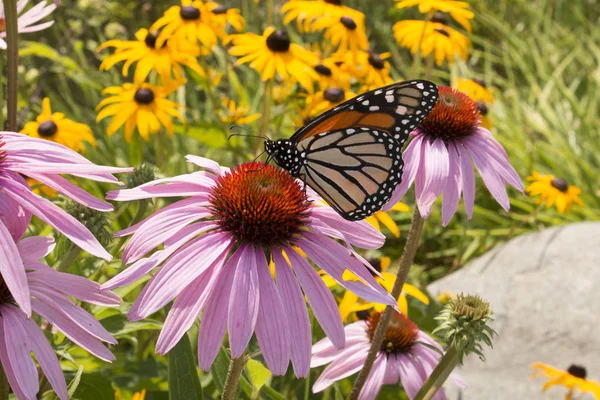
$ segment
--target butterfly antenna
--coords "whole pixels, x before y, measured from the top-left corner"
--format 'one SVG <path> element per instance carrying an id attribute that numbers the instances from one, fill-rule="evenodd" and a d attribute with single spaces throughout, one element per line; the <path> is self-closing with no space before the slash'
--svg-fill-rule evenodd
<path id="1" fill-rule="evenodd" d="M 232 137 L 236 136 L 245 137 L 254 137 L 261 138 L 266 140 L 270 140 L 270 138 L 265 135 L 260 134 L 249 129 L 241 126 L 239 125 L 234 125 L 230 126 L 230 132 L 234 129 L 239 129 L 244 130 L 250 133 L 251 134 L 232 133 L 228 136 L 228 140 Z"/>

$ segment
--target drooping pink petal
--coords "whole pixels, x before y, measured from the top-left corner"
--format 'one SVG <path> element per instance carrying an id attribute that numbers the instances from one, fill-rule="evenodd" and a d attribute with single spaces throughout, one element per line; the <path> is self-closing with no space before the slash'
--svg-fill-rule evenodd
<path id="1" fill-rule="evenodd" d="M 462 181 L 460 173 L 461 166 L 458 152 L 453 143 L 450 143 L 448 148 L 449 166 L 448 176 L 443 193 L 442 208 L 442 222 L 443 226 L 447 226 L 457 209 L 462 189 Z"/>
<path id="2" fill-rule="evenodd" d="M 314 384 L 312 389 L 313 393 L 318 393 L 331 385 L 336 381 L 343 379 L 352 375 L 359 371 L 363 366 L 368 353 L 369 347 L 365 346 L 358 349 L 353 347 L 342 351 L 336 359 L 329 365 L 325 369 Z"/>
<path id="3" fill-rule="evenodd" d="M 291 342 L 291 359 L 295 375 L 300 378 L 307 377 L 310 367 L 311 339 L 311 330 L 308 312 L 304 298 L 298 282 L 295 277 L 289 265 L 282 255 L 279 249 L 273 249 L 273 257 L 276 271 L 277 285 L 285 311 L 288 317 L 287 320 L 289 327 Z"/>
<path id="4" fill-rule="evenodd" d="M 139 307 L 139 314 L 143 319 L 160 309 L 178 295 L 183 289 L 204 272 L 216 260 L 228 252 L 231 245 L 228 234 L 212 233 L 200 237 L 189 243 L 171 256 L 148 283 L 145 288 L 147 290 L 146 295 L 141 300 Z"/>
<path id="5" fill-rule="evenodd" d="M 377 397 L 377 395 L 381 389 L 386 372 L 387 366 L 387 355 L 382 353 L 376 358 L 372 368 L 359 395 L 358 400 L 375 400 Z"/>
<path id="6" fill-rule="evenodd" d="M 0 223 L 4 225 L 9 232 L 15 242 L 22 238 L 28 228 L 31 218 L 31 213 L 22 208 L 20 205 L 0 189 Z"/>
<path id="7" fill-rule="evenodd" d="M 341 218 L 336 211 L 328 207 L 314 207 L 312 210 L 312 218 L 315 223 L 318 222 L 325 224 L 343 235 L 342 237 L 332 236 L 343 239 L 350 244 L 365 249 L 376 249 L 382 247 L 385 241 L 385 236 L 365 221 L 349 221 Z"/>
<path id="8" fill-rule="evenodd" d="M 43 173 L 30 173 L 29 176 L 62 194 L 76 202 L 90 208 L 105 212 L 113 211 L 114 207 L 110 203 L 100 200 L 94 196 L 77 186 L 73 184 L 66 179 L 58 175 L 51 175 Z"/>
<path id="9" fill-rule="evenodd" d="M 27 334 L 23 327 L 18 321 L 21 315 L 25 317 L 21 310 L 9 304 L 2 304 L 0 307 L 0 313 L 2 316 L 2 325 L 1 329 L 4 335 L 7 355 L 17 381 L 17 385 L 23 392 L 26 398 L 34 399 L 39 390 L 38 379 L 38 371 L 35 364 L 30 354 L 31 350 L 31 346 L 27 339 Z"/>
<path id="10" fill-rule="evenodd" d="M 350 339 L 346 336 L 346 342 L 344 347 L 340 349 L 335 348 L 329 340 L 329 347 L 323 348 L 319 352 L 315 352 L 313 347 L 313 354 L 310 361 L 310 367 L 313 368 L 328 364 L 337 358 L 344 351 L 350 349 L 354 349 L 358 350 L 367 346 L 368 346 L 369 342 L 356 338 Z M 319 344 L 323 345 L 319 341 L 318 345 Z"/>
<path id="11" fill-rule="evenodd" d="M 388 202 L 383 208 L 384 211 L 387 211 L 401 200 L 417 177 L 417 171 L 422 168 L 421 164 L 422 154 L 422 149 L 421 151 L 424 136 L 422 134 L 414 137 L 403 153 L 404 166 L 404 170 L 401 182 L 397 187 Z"/>
<path id="12" fill-rule="evenodd" d="M 424 159 L 421 167 L 424 168 L 425 176 L 421 195 L 417 197 L 417 204 L 422 215 L 426 218 L 430 214 L 423 209 L 428 209 L 435 201 L 439 197 L 447 183 L 449 171 L 449 164 L 448 151 L 443 140 L 437 139 L 433 141 L 425 141 L 424 155 Z"/>
<path id="13" fill-rule="evenodd" d="M 141 185 L 135 188 L 109 191 L 106 196 L 107 200 L 126 201 L 146 199 L 157 197 L 174 197 L 197 196 L 207 199 L 211 187 L 214 186 L 214 181 L 202 173 L 191 173 L 168 178 L 158 179 Z"/>
<path id="14" fill-rule="evenodd" d="M 344 329 L 340 314 L 333 296 L 319 275 L 309 263 L 294 250 L 286 246 L 284 250 L 289 259 L 296 276 L 297 277 L 316 318 L 325 333 L 331 340 L 337 348 L 343 347 L 345 343 Z"/>
<path id="15" fill-rule="evenodd" d="M 183 290 L 176 298 L 168 314 L 156 344 L 156 353 L 162 355 L 166 354 L 169 351 L 176 345 L 184 334 L 188 331 L 200 314 L 210 295 L 215 281 L 215 270 L 220 270 L 225 257 L 222 257 L 207 269 L 207 271 L 198 277 Z"/>
<path id="16" fill-rule="evenodd" d="M 235 267 L 236 271 L 228 307 L 228 328 L 231 353 L 232 358 L 238 358 L 243 354 L 251 338 L 255 328 L 258 315 L 260 296 L 258 279 L 257 264 L 258 251 L 263 251 L 260 249 L 254 249 L 252 245 L 242 244 L 240 247 L 241 254 L 237 264 Z"/>
<path id="17" fill-rule="evenodd" d="M 208 170 L 214 173 L 219 177 L 222 173 L 220 165 L 216 162 L 207 158 L 202 157 L 193 155 L 186 155 L 185 158 L 190 162 L 200 167 Z"/>
<path id="18" fill-rule="evenodd" d="M 61 366 L 54 351 L 42 331 L 33 320 L 24 318 L 24 316 L 17 319 L 27 334 L 27 339 L 36 358 L 48 381 L 60 399 L 65 400 L 69 400 L 66 383 Z"/>
<path id="19" fill-rule="evenodd" d="M 399 369 L 400 380 L 406 393 L 410 399 L 413 399 L 422 386 L 426 378 L 421 376 L 418 371 L 416 366 L 419 361 L 413 361 L 409 356 L 402 354 L 397 354 L 397 365 Z"/>
<path id="20" fill-rule="evenodd" d="M 518 190 L 522 192 L 525 190 L 521 179 L 511 164 L 502 146 L 498 143 L 496 139 L 492 137 L 487 139 L 480 135 L 474 135 L 466 139 L 485 153 L 494 166 L 497 173 L 508 183 Z"/>
<path id="21" fill-rule="evenodd" d="M 21 240 L 16 244 L 20 255 L 23 262 L 32 261 L 36 261 L 45 257 L 55 248 L 55 241 L 53 237 L 37 236 L 32 236 Z"/>
<path id="22" fill-rule="evenodd" d="M 262 251 L 256 251 L 257 268 L 257 272 L 260 295 L 259 307 L 255 330 L 257 339 L 263 355 L 269 369 L 274 375 L 285 375 L 290 359 L 291 354 L 290 327 L 279 291 L 274 282 L 269 269 L 269 266 Z"/>
<path id="23" fill-rule="evenodd" d="M 467 215 L 470 220 L 472 218 L 475 196 L 475 176 L 471 158 L 468 152 L 459 141 L 455 146 L 455 147 L 459 154 L 460 163 L 463 194 L 463 199 Z"/>
<path id="24" fill-rule="evenodd" d="M 35 194 L 27 187 L 3 176 L 0 176 L 0 184 L 5 192 L 15 200 L 23 207 L 43 221 L 65 235 L 78 246 L 91 254 L 109 261 L 113 258 L 101 245 L 87 228 L 73 217 L 51 202 Z"/>
<path id="25" fill-rule="evenodd" d="M 7 378 L 11 389 L 18 399 L 26 399 L 26 396 L 19 385 L 19 382 L 16 376 L 7 353 L 6 339 L 4 334 L 3 321 L 2 317 L 0 317 L 0 361 L 1 363 Z"/>
<path id="26" fill-rule="evenodd" d="M 216 277 L 215 284 L 207 303 L 201 320 L 198 341 L 198 357 L 200 369 L 206 371 L 210 368 L 218 353 L 227 329 L 227 312 L 229 304 L 228 301 L 230 297 L 237 264 L 239 263 L 241 252 L 239 248 L 226 262 L 220 271 L 215 271 Z"/>
<path id="27" fill-rule="evenodd" d="M 25 269 L 17 247 L 10 233 L 6 228 L 4 224 L 0 222 L 0 273 L 14 300 L 27 316 L 31 317 L 31 304 L 30 293 L 25 272 Z"/>
<path id="28" fill-rule="evenodd" d="M 396 354 L 388 354 L 387 365 L 384 378 L 382 384 L 393 385 L 397 384 L 400 378 L 399 372 L 399 368 Z"/>
<path id="29" fill-rule="evenodd" d="M 52 324 L 67 337 L 72 341 L 95 356 L 105 361 L 111 362 L 117 358 L 96 338 L 83 330 L 57 309 L 50 305 L 36 298 L 32 300 L 32 306 L 36 313 L 37 313 Z"/>

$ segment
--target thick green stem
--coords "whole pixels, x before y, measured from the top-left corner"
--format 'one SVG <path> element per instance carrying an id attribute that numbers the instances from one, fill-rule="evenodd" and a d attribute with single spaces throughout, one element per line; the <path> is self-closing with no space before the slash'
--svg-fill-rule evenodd
<path id="1" fill-rule="evenodd" d="M 72 244 L 71 245 L 70 249 L 65 253 L 56 269 L 59 272 L 68 272 L 69 268 L 79 255 L 82 251 L 80 248 Z"/>
<path id="2" fill-rule="evenodd" d="M 458 361 L 458 354 L 454 346 L 450 346 L 430 376 L 417 394 L 414 400 L 431 400 L 442 387 L 444 383 L 456 366 Z"/>
<path id="3" fill-rule="evenodd" d="M 398 299 L 401 293 L 414 259 L 423 227 L 424 221 L 419 212 L 417 207 L 415 207 L 405 248 L 399 264 L 397 275 L 391 293 L 394 298 Z M 390 322 L 394 311 L 392 307 L 388 305 L 382 315 L 373 336 L 370 349 L 364 364 L 355 382 L 348 400 L 357 400 L 361 391 L 372 368 L 379 351 Z"/>
<path id="4" fill-rule="evenodd" d="M 240 378 L 247 361 L 246 354 L 244 353 L 238 359 L 231 359 L 223 391 L 222 400 L 234 400 L 236 391 L 239 383 Z"/>
<path id="5" fill-rule="evenodd" d="M 7 131 L 17 131 L 17 109 L 18 87 L 18 20 L 16 0 L 3 0 L 5 17 L 7 50 Z"/>

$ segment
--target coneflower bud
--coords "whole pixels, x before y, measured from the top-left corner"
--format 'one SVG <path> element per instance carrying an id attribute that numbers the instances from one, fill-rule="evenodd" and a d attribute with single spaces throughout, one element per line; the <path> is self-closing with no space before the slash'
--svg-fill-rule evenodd
<path id="1" fill-rule="evenodd" d="M 434 330 L 434 334 L 441 331 L 445 331 L 445 339 L 450 346 L 454 347 L 458 355 L 458 360 L 462 364 L 464 356 L 473 353 L 477 354 L 481 360 L 485 360 L 483 353 L 483 349 L 482 342 L 492 347 L 492 337 L 497 334 L 489 325 L 493 320 L 492 316 L 492 311 L 488 302 L 483 301 L 479 296 L 460 294 L 446 304 L 441 312 L 435 319 L 442 322 L 439 327 Z"/>
<path id="2" fill-rule="evenodd" d="M 142 163 L 141 165 L 135 168 L 133 172 L 127 175 L 126 186 L 127 189 L 131 189 L 143 184 L 150 182 L 156 179 L 155 176 L 155 167 L 145 163 Z"/>
<path id="3" fill-rule="evenodd" d="M 110 224 L 107 219 L 107 214 L 84 206 L 77 203 L 71 203 L 66 206 L 66 211 L 85 226 L 105 248 L 112 240 L 112 234 L 110 231 Z"/>

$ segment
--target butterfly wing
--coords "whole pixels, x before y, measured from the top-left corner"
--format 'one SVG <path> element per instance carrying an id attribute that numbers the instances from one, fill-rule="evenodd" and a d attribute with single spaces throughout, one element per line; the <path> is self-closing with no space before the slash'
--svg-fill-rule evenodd
<path id="1" fill-rule="evenodd" d="M 312 121 L 297 131 L 290 139 L 293 142 L 297 143 L 310 137 L 326 132 L 335 132 L 347 128 L 363 127 L 386 131 L 402 146 L 407 139 L 410 133 L 429 113 L 436 104 L 438 97 L 438 91 L 436 85 L 426 80 L 413 80 L 393 84 L 365 93 L 347 101 L 317 117 Z"/>
<path id="2" fill-rule="evenodd" d="M 300 169 L 300 177 L 312 188 L 333 208 L 344 218 L 350 220 L 361 220 L 379 210 L 389 199 L 401 179 L 403 168 L 401 144 L 386 132 L 368 127 L 356 127 L 323 132 L 303 139 L 297 143 L 298 151 L 306 154 L 305 162 Z"/>

